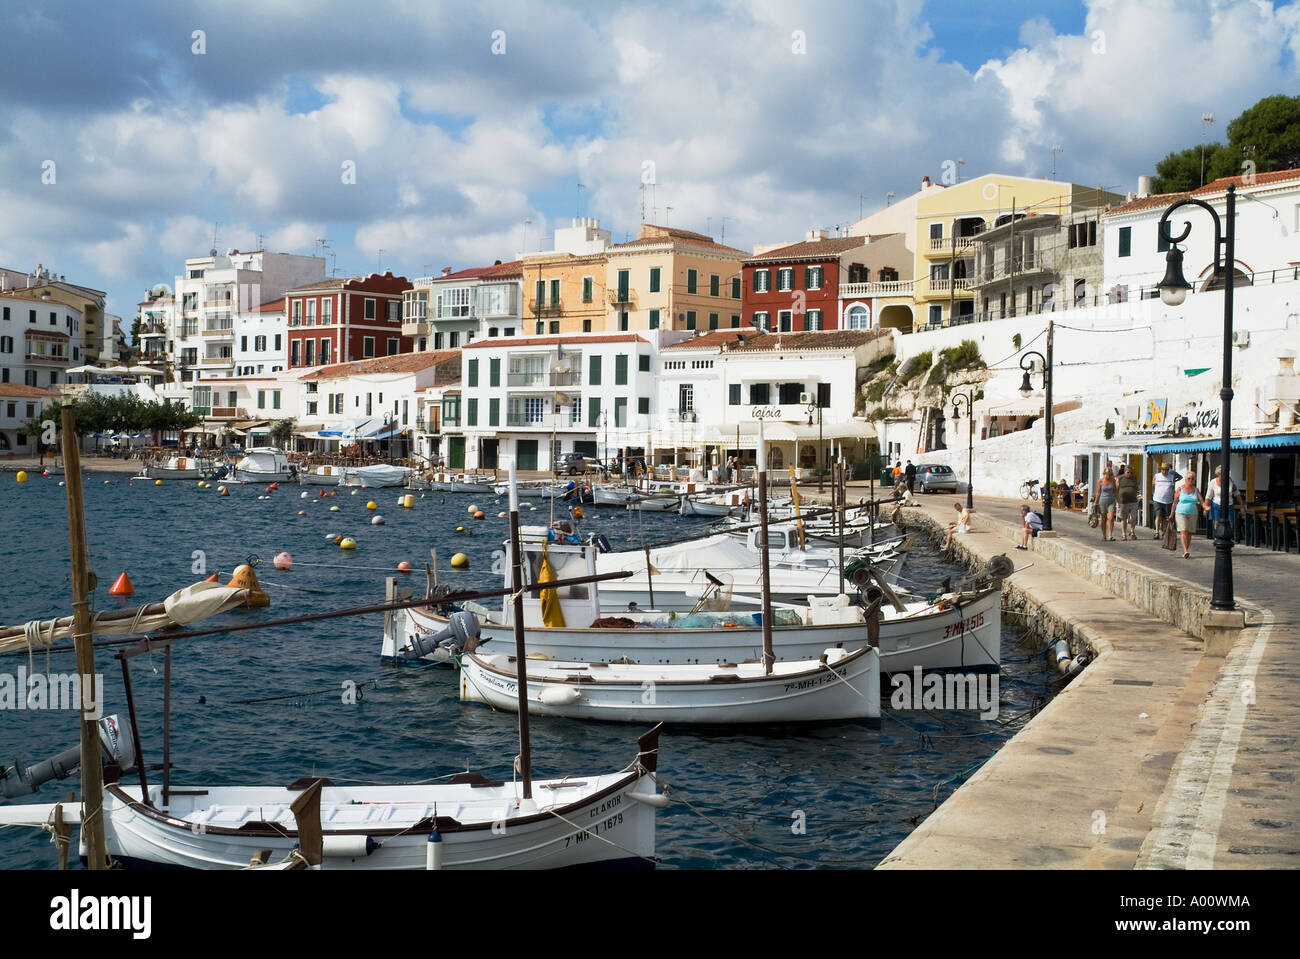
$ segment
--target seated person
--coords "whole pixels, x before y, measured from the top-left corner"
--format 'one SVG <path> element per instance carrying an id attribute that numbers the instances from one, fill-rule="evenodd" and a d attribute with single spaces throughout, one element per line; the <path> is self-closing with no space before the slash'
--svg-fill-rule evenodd
<path id="1" fill-rule="evenodd" d="M 970 531 L 970 513 L 961 502 L 953 504 L 958 516 L 954 522 L 948 524 L 946 537 L 943 548 L 948 549 L 955 533 L 965 533 Z"/>
<path id="2" fill-rule="evenodd" d="M 1031 536 L 1037 536 L 1044 526 L 1041 517 L 1027 505 L 1022 505 L 1020 509 L 1022 521 L 1022 528 L 1020 536 L 1020 542 L 1015 549 L 1026 550 L 1028 541 Z"/>

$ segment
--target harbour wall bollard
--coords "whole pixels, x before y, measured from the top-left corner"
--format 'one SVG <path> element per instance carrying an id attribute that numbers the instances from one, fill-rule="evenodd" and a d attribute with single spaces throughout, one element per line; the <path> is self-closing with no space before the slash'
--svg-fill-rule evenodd
<path id="1" fill-rule="evenodd" d="M 1084 581 L 1090 582 L 1205 643 L 1208 655 L 1226 655 L 1244 627 L 1244 615 L 1240 609 L 1225 614 L 1210 608 L 1211 593 L 1208 589 L 1152 576 L 1143 565 L 1064 537 L 1034 537 L 1031 554 L 1053 561 Z M 1071 649 L 1076 649 L 1075 637 L 1092 631 L 1077 623 L 1054 622 L 1050 608 L 1025 596 L 1012 579 L 1006 580 L 1005 606 L 1011 609 L 1022 608 L 1030 629 L 1048 631 L 1070 639 Z M 979 523 L 993 538 L 983 541 L 991 545 L 1001 541 L 1011 545 L 1019 538 L 1017 525 L 980 514 Z M 925 528 L 932 536 L 942 537 L 947 527 L 927 514 L 913 512 L 905 515 L 906 524 Z M 985 560 L 955 537 L 951 550 L 955 559 L 977 570 Z"/>

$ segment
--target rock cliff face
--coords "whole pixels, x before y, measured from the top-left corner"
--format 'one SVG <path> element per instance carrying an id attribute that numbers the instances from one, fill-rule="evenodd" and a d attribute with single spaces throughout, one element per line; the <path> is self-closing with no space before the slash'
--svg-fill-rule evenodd
<path id="1" fill-rule="evenodd" d="M 871 421 L 910 417 L 919 420 L 929 411 L 949 409 L 951 393 L 955 390 L 973 389 L 977 400 L 982 397 L 981 385 L 993 376 L 985 367 L 976 345 L 971 341 L 964 341 L 960 346 L 941 351 L 937 361 L 929 352 L 918 354 L 900 366 L 895 362 L 874 371 L 870 370 L 860 389 L 860 404 Z"/>

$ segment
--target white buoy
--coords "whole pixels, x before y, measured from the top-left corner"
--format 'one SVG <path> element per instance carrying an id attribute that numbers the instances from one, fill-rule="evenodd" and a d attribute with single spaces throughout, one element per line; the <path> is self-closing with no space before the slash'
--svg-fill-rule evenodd
<path id="1" fill-rule="evenodd" d="M 443 866 L 444 851 L 442 838 L 435 824 L 429 836 L 426 845 L 426 870 L 441 870 Z"/>

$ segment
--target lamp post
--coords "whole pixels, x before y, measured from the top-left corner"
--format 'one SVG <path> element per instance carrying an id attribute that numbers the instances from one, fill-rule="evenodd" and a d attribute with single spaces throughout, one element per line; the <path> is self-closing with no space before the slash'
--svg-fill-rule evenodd
<path id="1" fill-rule="evenodd" d="M 824 491 L 824 477 L 825 467 L 823 449 L 823 431 L 822 408 L 819 402 L 814 402 L 809 404 L 806 411 L 808 415 L 808 424 L 811 428 L 813 410 L 816 410 L 819 440 L 818 447 L 818 464 L 819 494 Z"/>
<path id="2" fill-rule="evenodd" d="M 1053 436 L 1052 381 L 1052 361 L 1053 323 L 1049 321 L 1047 336 L 1046 356 L 1036 351 L 1027 351 L 1021 356 L 1020 367 L 1024 372 L 1020 390 L 1023 396 L 1028 396 L 1032 391 L 1030 380 L 1030 373 L 1033 368 L 1032 357 L 1037 357 L 1043 364 L 1044 388 L 1044 417 L 1046 454 L 1044 488 L 1043 529 L 1052 531 L 1051 508 L 1051 449 Z"/>
<path id="3" fill-rule="evenodd" d="M 1173 308 L 1182 304 L 1190 287 L 1182 272 L 1183 253 L 1175 246 L 1187 238 L 1191 231 L 1191 223 L 1185 221 L 1183 231 L 1176 237 L 1172 236 L 1167 225 L 1171 213 L 1185 205 L 1201 207 L 1210 213 L 1214 226 L 1214 270 L 1224 280 L 1223 371 L 1221 390 L 1221 465 L 1224 471 L 1224 482 L 1221 488 L 1219 516 L 1215 532 L 1215 561 L 1212 589 L 1211 609 L 1235 610 L 1232 561 L 1233 534 L 1228 518 L 1231 501 L 1227 494 L 1231 484 L 1229 473 L 1231 434 L 1232 369 L 1233 299 L 1235 259 L 1235 185 L 1229 185 L 1226 192 L 1226 233 L 1218 212 L 1205 201 L 1188 198 L 1175 202 L 1166 209 L 1159 222 L 1160 235 L 1170 246 L 1167 256 L 1167 273 L 1159 286 L 1162 301 Z"/>
<path id="4" fill-rule="evenodd" d="M 973 433 L 974 426 L 973 409 L 973 394 L 969 391 L 965 393 L 957 393 L 953 399 L 953 421 L 960 420 L 959 408 L 964 405 L 967 410 L 968 424 L 968 486 L 966 504 L 968 512 L 973 510 Z"/>

